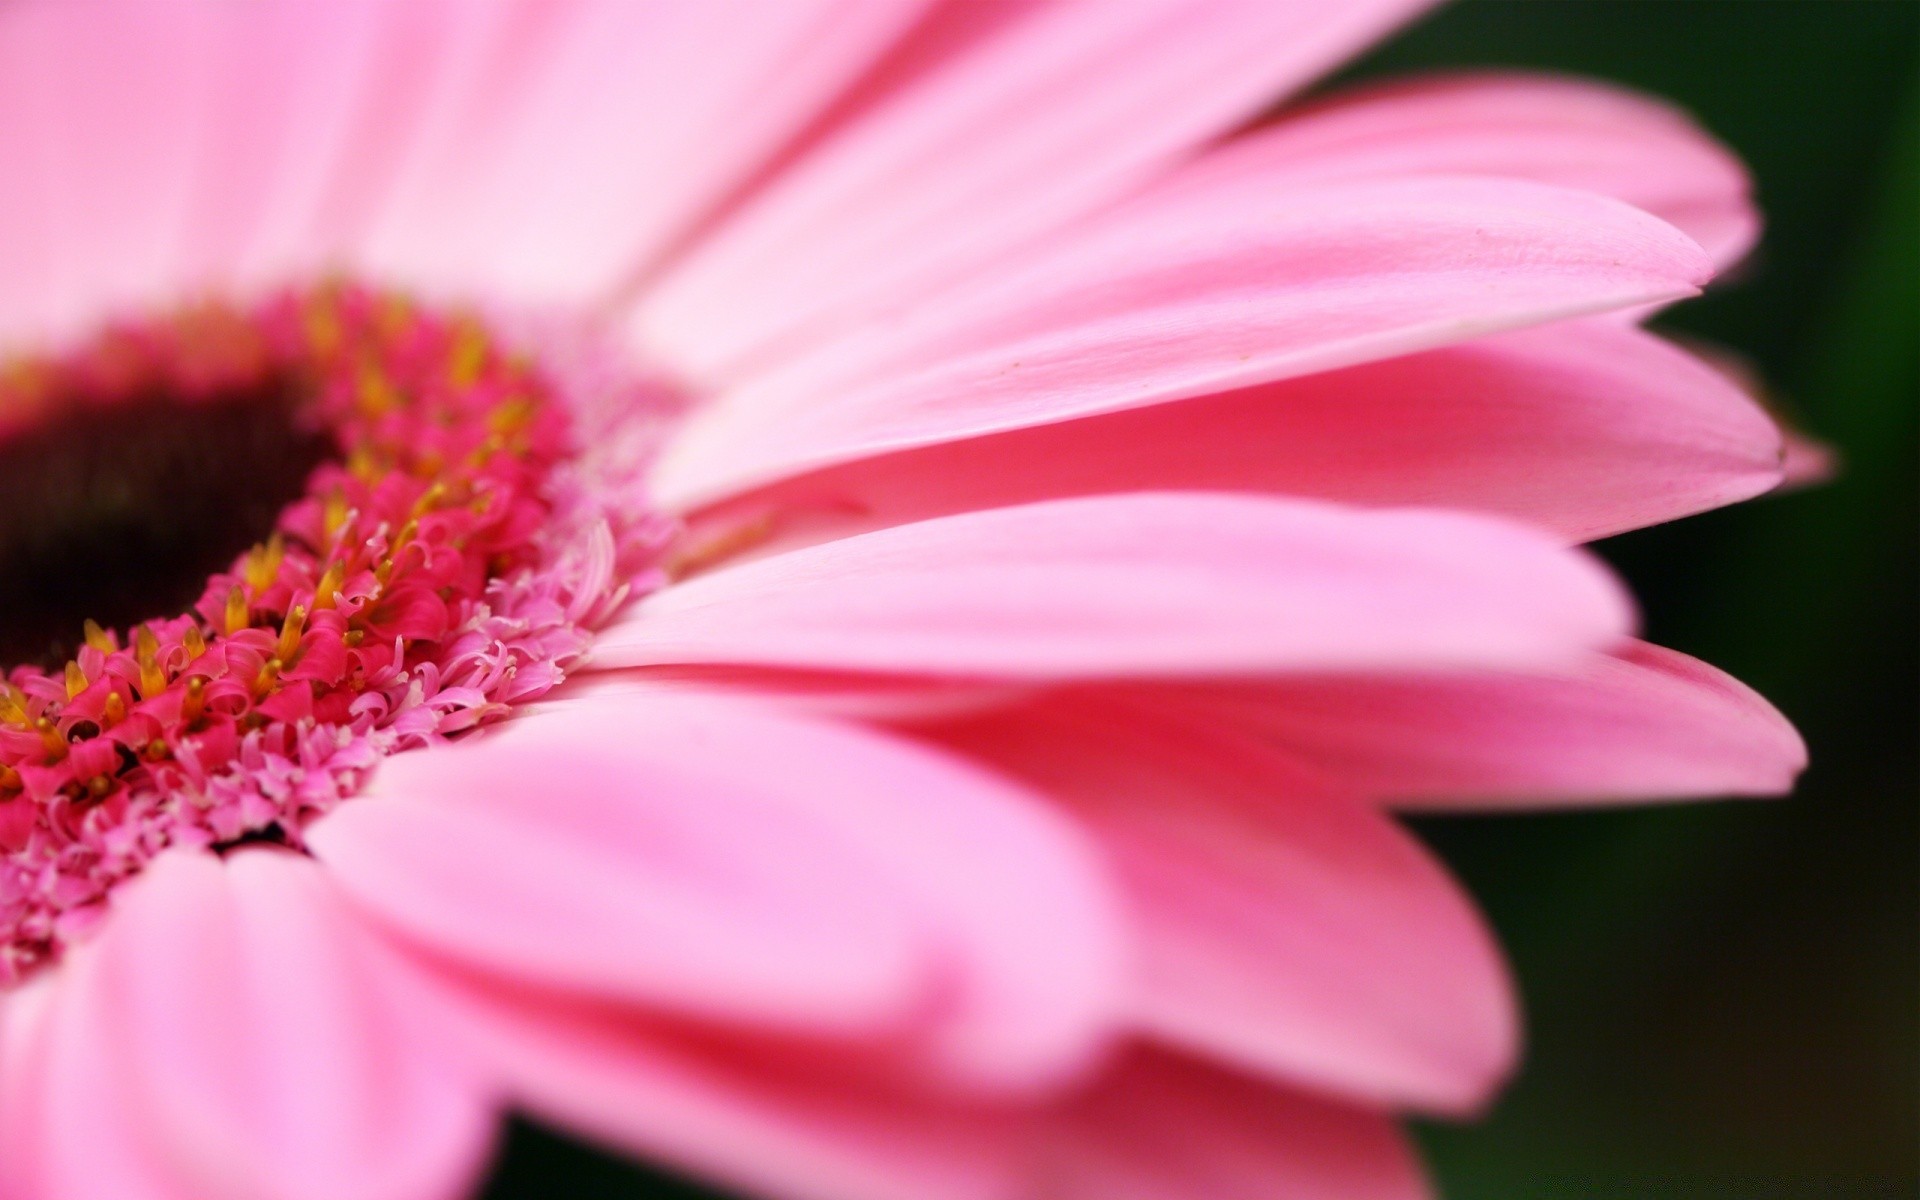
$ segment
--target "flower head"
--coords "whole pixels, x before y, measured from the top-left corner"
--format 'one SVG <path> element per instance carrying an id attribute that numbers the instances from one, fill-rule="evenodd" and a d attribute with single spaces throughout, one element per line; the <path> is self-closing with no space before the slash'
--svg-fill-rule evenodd
<path id="1" fill-rule="evenodd" d="M 1760 698 L 1701 663 L 1635 641 L 1625 592 L 1576 542 L 1751 496 L 1780 480 L 1781 433 L 1728 374 L 1642 330 L 1639 316 L 1692 294 L 1755 235 L 1740 167 L 1680 114 L 1592 83 L 1469 76 L 1338 95 L 1245 124 L 1417 9 L 1412 3 L 921 4 L 900 0 L 698 3 L 306 4 L 19 4 L 0 13 L 0 146 L 24 183 L 0 200 L 0 245 L 22 265 L 0 281 L 0 726 L 0 1197 L 430 1200 L 469 1186 L 507 1105 L 765 1196 L 849 1200 L 1420 1195 L 1391 1113 L 1472 1111 L 1511 1067 L 1516 1022 L 1499 955 L 1466 900 L 1386 808 L 1780 792 L 1802 764 L 1798 738 Z"/>

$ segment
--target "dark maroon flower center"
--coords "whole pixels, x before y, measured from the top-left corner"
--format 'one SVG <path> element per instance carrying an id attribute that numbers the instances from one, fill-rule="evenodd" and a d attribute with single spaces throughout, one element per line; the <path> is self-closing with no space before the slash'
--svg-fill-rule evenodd
<path id="1" fill-rule="evenodd" d="M 333 437 L 313 423 L 302 383 L 290 375 L 267 375 L 197 399 L 168 393 L 163 383 L 115 402 L 56 406 L 45 419 L 0 431 L 0 664 L 58 669 L 79 651 L 85 619 L 116 629 L 186 611 L 202 593 L 209 577 L 270 535 L 283 508 L 299 498 L 314 467 L 338 453 Z"/>

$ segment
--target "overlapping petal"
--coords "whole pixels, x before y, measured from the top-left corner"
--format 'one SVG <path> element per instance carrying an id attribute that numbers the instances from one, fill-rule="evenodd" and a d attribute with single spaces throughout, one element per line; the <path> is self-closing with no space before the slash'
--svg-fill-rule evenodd
<path id="1" fill-rule="evenodd" d="M 887 312 L 1144 183 L 1153 173 L 1301 86 L 1424 7 L 1428 0 L 1347 0 L 1334 7 L 1311 0 L 1136 0 L 1123 4 L 1043 1 L 1036 3 L 947 5 L 865 89 L 839 125 L 640 301 L 636 330 L 651 353 L 689 374 L 711 381 L 876 313 Z"/>
<path id="2" fill-rule="evenodd" d="M 1025 1086 L 1079 1068 L 1113 1021 L 1124 940 L 1103 873 L 1076 831 L 1023 789 L 961 762 L 869 731 L 695 694 L 604 693 L 589 704 L 556 706 L 466 746 L 388 762 L 363 799 L 330 816 L 311 836 L 317 853 L 354 897 L 407 938 L 475 970 L 610 1001 L 797 1032 L 917 1039 L 933 1069 L 988 1086 Z"/>
<path id="3" fill-rule="evenodd" d="M 690 420 L 653 473 L 661 501 L 685 510 L 755 484 L 875 453 L 1159 403 L 1423 351 L 1510 329 L 1690 295 L 1712 271 L 1699 247 L 1672 227 L 1618 201 L 1526 181 L 1418 177 L 1285 192 L 1235 184 L 1137 204 L 941 303 L 881 322 L 729 394 Z"/>
<path id="4" fill-rule="evenodd" d="M 1649 333 L 1613 322 L 1567 322 L 1480 339 L 1435 351 L 1223 393 L 859 459 L 761 488 L 702 513 L 702 529 L 765 524 L 777 545 L 797 545 L 949 513 L 1076 495 L 1154 488 L 1240 490 L 1314 496 L 1360 504 L 1430 505 L 1513 516 L 1581 542 L 1743 499 L 1777 485 L 1781 477 L 1782 433 L 1764 411 L 1721 373 Z"/>
<path id="5" fill-rule="evenodd" d="M 1128 888 L 1142 943 L 1140 976 L 1132 1011 L 1144 1029 L 1195 1052 L 1379 1105 L 1462 1111 L 1480 1106 L 1511 1065 L 1517 1048 L 1515 1005 L 1494 942 L 1461 891 L 1409 836 L 1354 796 L 1333 788 L 1275 749 L 1193 718 L 1179 703 L 1072 692 L 1003 712 L 934 726 L 935 736 L 1040 787 L 1070 808 L 1099 838 Z"/>
<path id="6" fill-rule="evenodd" d="M 692 578 L 649 596 L 603 633 L 593 652 L 598 667 L 725 663 L 1030 679 L 1409 669 L 1554 660 L 1607 644 L 1627 632 L 1631 613 L 1617 585 L 1587 558 L 1523 527 L 1467 515 L 1417 510 L 1366 512 L 1306 501 L 1210 493 L 1136 493 L 1047 502 L 933 519 L 768 557 Z"/>

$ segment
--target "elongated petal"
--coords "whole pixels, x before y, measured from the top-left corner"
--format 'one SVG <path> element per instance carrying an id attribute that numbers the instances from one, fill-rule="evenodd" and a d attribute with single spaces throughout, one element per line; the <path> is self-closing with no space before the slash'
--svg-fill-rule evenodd
<path id="1" fill-rule="evenodd" d="M 390 759 L 363 797 L 315 829 L 312 844 L 354 895 L 403 934 L 479 970 L 606 999 L 811 1032 L 914 1033 L 942 1069 L 1001 1087 L 1075 1068 L 1104 1033 L 1117 993 L 1121 934 L 1103 876 L 1075 832 L 1017 786 L 887 735 L 713 697 L 607 693 L 535 716 L 456 749 Z M 994 886 L 981 886 L 981 863 L 994 863 Z"/>
<path id="2" fill-rule="evenodd" d="M 1778 484 L 1783 443 L 1779 428 L 1744 392 L 1694 357 L 1635 327 L 1588 320 L 1514 332 L 1422 354 L 1184 401 L 957 441 L 846 463 L 759 490 L 702 515 L 705 524 L 767 523 L 787 546 L 954 512 L 1082 494 L 1156 488 L 1230 489 L 1311 495 L 1364 504 L 1426 504 L 1513 516 L 1581 542 L 1746 498 Z"/>
<path id="3" fill-rule="evenodd" d="M 449 1008 L 490 1068 L 506 1081 L 516 1106 L 605 1144 L 769 1200 L 1002 1200 L 1017 1195 L 1024 1147 L 1008 1114 L 875 1086 L 842 1072 L 831 1050 L 797 1068 L 776 1052 L 737 1038 L 694 1041 L 626 1012 L 569 1003 L 551 996 L 495 990 L 468 981 L 460 985 L 458 1006 Z"/>
<path id="4" fill-rule="evenodd" d="M 909 0 L 787 0 L 773 5 L 739 0 L 579 0 L 517 7 L 511 40 L 495 45 L 437 127 L 415 147 L 399 188 L 369 234 L 365 263 L 382 275 L 427 282 L 437 290 L 510 296 L 518 303 L 591 303 L 605 299 L 823 109 L 912 23 L 923 5 Z"/>
<path id="5" fill-rule="evenodd" d="M 1309 0 L 1147 0 L 1135 3 L 950 4 L 873 86 L 862 107 L 645 299 L 638 328 L 653 351 L 692 375 L 715 378 L 802 337 L 890 308 L 1136 186 L 1153 172 L 1297 88 L 1421 8 L 1424 0 L 1349 0 L 1335 7 Z"/>
<path id="6" fill-rule="evenodd" d="M 101 1110 L 103 1145 L 83 1153 L 56 1140 L 44 1149 L 53 1196 L 128 1195 L 100 1187 L 100 1168 L 85 1155 L 119 1158 L 118 1175 L 136 1160 L 171 1194 L 217 1200 L 326 1200 L 348 1195 L 376 1200 L 421 1200 L 458 1195 L 482 1164 L 492 1122 L 488 1104 L 396 976 L 380 970 L 358 939 L 368 936 L 340 904 L 312 862 L 292 855 L 263 850 L 239 853 L 224 861 L 189 851 L 162 856 L 116 895 L 112 920 L 58 1007 L 49 1068 L 49 1123 L 86 1131 L 93 1122 L 78 1106 Z M 137 1159 L 115 1142 L 136 1139 Z"/>
<path id="7" fill-rule="evenodd" d="M 1174 173 L 1162 187 L 1175 188 L 1215 183 L 1238 172 L 1276 187 L 1313 185 L 1339 179 L 1470 173 L 1529 179 L 1613 196 L 1666 219 L 1701 243 L 1720 264 L 1735 260 L 1751 246 L 1759 227 L 1747 174 L 1736 157 L 1682 112 L 1663 102 L 1609 85 L 1559 76 L 1491 73 L 1442 76 L 1371 86 L 1294 110 L 1263 130 L 1234 140 Z"/>
<path id="8" fill-rule="evenodd" d="M 1470 808 L 1738 795 L 1776 795 L 1788 791 L 1806 762 L 1806 746 L 1784 717 L 1751 689 L 1705 663 L 1661 647 L 1639 644 L 1559 669 L 1414 680 L 1322 681 L 1274 688 L 1215 692 L 1209 711 L 1281 742 L 1299 756 L 1366 793 L 1409 806 Z"/>
<path id="9" fill-rule="evenodd" d="M 1422 351 L 1509 329 L 1692 294 L 1711 270 L 1699 247 L 1672 227 L 1615 200 L 1528 182 L 1492 179 L 1422 178 L 1289 191 L 1233 184 L 1130 206 L 1075 238 L 940 304 L 882 323 L 742 388 L 699 415 L 669 447 L 653 479 L 663 501 L 685 509 L 753 484 L 873 453 L 1158 403 Z"/>
<path id="10" fill-rule="evenodd" d="M 1559 659 L 1622 636 L 1631 620 L 1621 591 L 1593 562 L 1533 531 L 1483 518 L 1418 510 L 1363 512 L 1313 502 L 1205 493 L 1143 493 L 1067 500 L 937 518 L 761 559 L 685 581 L 644 599 L 595 643 L 598 667 L 691 663 L 737 663 L 1030 679 L 1133 676 L 1243 675 L 1340 669 L 1387 670 Z"/>
<path id="11" fill-rule="evenodd" d="M 1070 693 L 1023 708 L 937 728 L 936 736 L 1031 782 L 1069 806 L 1100 838 L 1120 870 L 1142 930 L 1142 970 L 1134 1010 L 1143 1028 L 1191 1050 L 1284 1080 L 1341 1092 L 1370 1103 L 1457 1112 L 1478 1107 L 1513 1063 L 1517 1042 L 1515 1006 L 1494 942 L 1460 890 L 1426 852 L 1378 811 L 1314 778 L 1294 760 L 1257 742 L 1220 732 L 1174 704 L 1129 703 L 1106 696 Z"/>
<path id="12" fill-rule="evenodd" d="M 1055 1124 L 1047 1144 L 1048 1181 L 1040 1193 L 1050 1200 L 1407 1200 L 1424 1200 L 1430 1193 L 1405 1138 L 1384 1115 L 1264 1085 L 1164 1053 L 1143 1051 L 1121 1067 Z"/>

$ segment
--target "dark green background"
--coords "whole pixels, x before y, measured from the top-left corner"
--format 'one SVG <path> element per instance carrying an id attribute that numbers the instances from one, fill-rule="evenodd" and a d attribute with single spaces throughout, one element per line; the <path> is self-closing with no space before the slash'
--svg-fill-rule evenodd
<path id="1" fill-rule="evenodd" d="M 1792 800 L 1421 823 L 1485 904 L 1511 952 L 1527 999 L 1531 1045 L 1523 1075 L 1485 1123 L 1422 1131 L 1436 1172 L 1450 1200 L 1583 1198 L 1863 1200 L 1920 1193 L 1916 1111 L 1920 971 L 1917 676 L 1916 499 L 1920 170 L 1920 6 L 1888 0 L 1742 0 L 1738 2 L 1487 0 L 1444 9 L 1356 66 L 1352 76 L 1442 67 L 1509 65 L 1586 72 L 1638 86 L 1685 104 L 1753 167 L 1769 230 L 1755 259 L 1709 298 L 1682 307 L 1665 324 L 1731 345 L 1754 359 L 1808 429 L 1839 447 L 1845 468 L 1836 483 L 1617 539 L 1601 548 L 1637 586 L 1652 637 L 1725 666 L 1775 699 L 1809 737 L 1815 765 Z M 514 1128 L 488 1199 L 701 1196 L 531 1128 Z"/>

